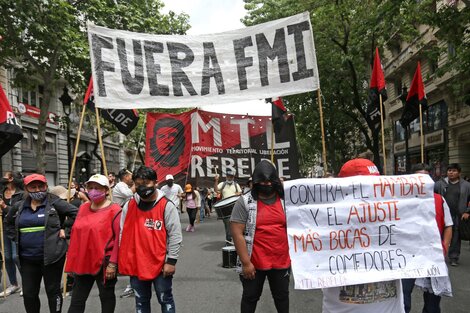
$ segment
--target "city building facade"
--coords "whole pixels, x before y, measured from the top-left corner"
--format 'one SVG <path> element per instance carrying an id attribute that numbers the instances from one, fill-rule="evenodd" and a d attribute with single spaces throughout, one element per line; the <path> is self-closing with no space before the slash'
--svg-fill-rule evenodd
<path id="1" fill-rule="evenodd" d="M 79 126 L 82 98 L 80 94 L 73 102 L 72 107 L 66 119 L 64 107 L 59 99 L 63 93 L 64 84 L 56 86 L 50 105 L 50 110 L 46 133 L 46 176 L 50 186 L 59 185 L 67 185 Z M 2 173 L 9 170 L 19 171 L 26 175 L 35 172 L 37 167 L 36 153 L 38 121 L 39 117 L 39 104 L 43 98 L 41 84 L 30 90 L 14 88 L 11 82 L 11 72 L 0 68 L 0 82 L 22 128 L 24 137 L 13 149 L 1 158 L 0 169 Z M 95 154 L 101 155 L 99 144 L 95 151 L 96 139 L 96 121 L 93 115 L 86 113 L 78 147 L 74 177 L 77 182 L 82 183 L 86 181 L 91 174 L 101 171 L 101 163 Z M 120 169 L 127 166 L 132 161 L 129 153 L 125 153 L 123 146 L 125 138 L 122 134 L 117 133 L 103 139 L 107 170 L 117 173 Z M 69 134 L 67 130 L 67 123 L 69 123 Z M 70 146 L 70 153 L 66 150 Z"/>
<path id="2" fill-rule="evenodd" d="M 462 176 L 470 176 L 470 103 L 465 103 L 462 96 L 470 92 L 470 86 L 459 86 L 457 91 L 453 88 L 463 75 L 470 75 L 448 72 L 443 75 L 437 75 L 437 71 L 455 51 L 451 45 L 436 38 L 437 30 L 423 25 L 419 27 L 420 35 L 411 42 L 403 42 L 398 39 L 390 38 L 395 43 L 387 45 L 394 47 L 385 51 L 382 60 L 387 87 L 388 99 L 385 103 L 387 116 L 386 121 L 386 145 L 388 173 L 401 174 L 406 173 L 407 156 L 410 165 L 421 162 L 421 147 L 420 124 L 419 118 L 411 123 L 408 132 L 402 127 L 399 121 L 401 117 L 407 92 L 409 88 L 419 60 L 421 64 L 422 75 L 429 108 L 423 115 L 424 161 L 433 167 L 433 175 L 436 179 L 445 175 L 447 165 L 451 163 L 458 163 L 463 167 Z M 429 57 L 427 52 L 436 45 L 446 48 L 447 53 L 442 53 L 435 61 Z"/>

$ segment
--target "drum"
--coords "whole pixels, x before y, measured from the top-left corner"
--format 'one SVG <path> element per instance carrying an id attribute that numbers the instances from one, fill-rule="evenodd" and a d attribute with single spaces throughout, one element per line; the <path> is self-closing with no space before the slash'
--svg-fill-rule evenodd
<path id="1" fill-rule="evenodd" d="M 222 248 L 222 266 L 225 268 L 231 268 L 236 267 L 237 255 L 236 250 L 234 246 L 228 246 Z"/>
<path id="2" fill-rule="evenodd" d="M 234 206 L 239 197 L 240 196 L 232 196 L 219 201 L 215 203 L 213 207 L 214 207 L 218 217 L 218 219 L 230 218 L 231 214 Z"/>

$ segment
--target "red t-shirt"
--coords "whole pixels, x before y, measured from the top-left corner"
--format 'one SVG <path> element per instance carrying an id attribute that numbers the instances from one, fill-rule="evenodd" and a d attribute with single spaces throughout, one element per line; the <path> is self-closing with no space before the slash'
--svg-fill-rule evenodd
<path id="1" fill-rule="evenodd" d="M 251 261 L 256 269 L 262 270 L 279 269 L 285 269 L 290 267 L 291 263 L 289 253 L 286 225 L 286 218 L 279 196 L 273 204 L 267 204 L 261 201 L 257 201 L 257 213 L 256 226 Z"/>

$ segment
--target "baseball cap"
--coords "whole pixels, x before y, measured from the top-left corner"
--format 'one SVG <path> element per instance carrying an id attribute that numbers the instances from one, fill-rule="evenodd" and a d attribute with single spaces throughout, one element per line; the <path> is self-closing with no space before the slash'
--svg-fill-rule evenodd
<path id="1" fill-rule="evenodd" d="M 362 175 L 369 176 L 380 176 L 380 173 L 375 164 L 371 161 L 367 159 L 357 158 L 345 163 L 342 167 L 337 177 L 346 177 Z"/>
<path id="2" fill-rule="evenodd" d="M 166 176 L 166 180 L 174 180 L 174 179 L 173 175 L 169 174 L 167 175 Z"/>
<path id="3" fill-rule="evenodd" d="M 93 182 L 97 183 L 102 186 L 108 187 L 109 189 L 109 181 L 107 177 L 103 175 L 99 174 L 94 174 L 96 175 L 91 176 L 87 182 L 84 184 L 88 184 L 89 182 Z"/>
<path id="4" fill-rule="evenodd" d="M 39 181 L 47 184 L 47 180 L 45 176 L 40 174 L 35 174 L 37 173 L 29 175 L 24 178 L 24 184 L 25 186 L 29 184 L 34 181 Z"/>
<path id="5" fill-rule="evenodd" d="M 190 184 L 186 184 L 185 187 L 185 192 L 191 192 L 192 190 L 192 185 Z"/>
<path id="6" fill-rule="evenodd" d="M 50 189 L 50 193 L 55 195 L 64 200 L 68 199 L 67 198 L 68 190 L 64 187 L 59 185 L 51 188 Z M 70 194 L 70 198 L 72 198 L 75 194 L 76 190 L 75 189 L 71 189 Z"/>

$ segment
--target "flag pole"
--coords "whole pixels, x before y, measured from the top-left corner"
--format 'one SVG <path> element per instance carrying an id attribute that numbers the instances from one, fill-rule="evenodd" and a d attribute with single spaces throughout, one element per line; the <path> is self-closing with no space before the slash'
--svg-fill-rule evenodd
<path id="1" fill-rule="evenodd" d="M 271 124 L 271 161 L 274 165 L 274 137 L 275 135 L 274 130 L 274 126 L 272 122 Z"/>
<path id="2" fill-rule="evenodd" d="M 4 246 L 3 229 L 3 225 L 2 214 L 0 214 L 0 232 L 1 248 L 2 262 L 3 282 L 3 295 L 5 300 L 6 298 L 6 277 L 7 275 L 5 261 L 5 251 Z"/>
<path id="3" fill-rule="evenodd" d="M 419 107 L 420 125 L 420 137 L 421 155 L 421 163 L 424 163 L 424 143 L 423 126 L 422 110 L 422 106 L 420 102 Z"/>
<path id="4" fill-rule="evenodd" d="M 71 192 L 71 187 L 73 179 L 73 174 L 75 170 L 76 162 L 78 151 L 81 133 L 82 128 L 86 109 L 86 105 L 84 104 L 82 109 L 81 118 L 80 116 L 79 126 L 77 134 L 74 152 L 72 162 L 70 169 L 68 185 L 67 196 L 67 202 L 69 202 L 70 204 Z M 66 258 L 64 263 L 63 278 L 63 298 L 67 297 L 66 296 L 67 282 L 67 273 L 65 272 L 65 268 L 67 260 L 67 258 Z"/>
<path id="5" fill-rule="evenodd" d="M 381 125 L 381 130 L 382 142 L 383 160 L 383 171 L 384 175 L 387 175 L 387 165 L 386 158 L 385 141 L 384 128 L 383 107 L 382 94 L 379 94 L 380 104 L 379 103 L 380 107 Z"/>
<path id="6" fill-rule="evenodd" d="M 317 89 L 317 95 L 319 110 L 320 119 L 320 123 L 322 139 L 322 154 L 323 166 L 324 176 L 326 175 L 327 171 L 327 161 L 326 150 L 325 133 L 324 128 L 323 113 L 321 97 L 321 93 L 320 89 L 321 88 Z"/>
<path id="7" fill-rule="evenodd" d="M 98 108 L 97 108 L 95 104 L 95 111 L 97 126 L 97 131 L 98 137 L 101 153 L 101 158 L 102 156 L 104 175 L 107 176 L 108 176 L 108 174 L 105 156 L 104 148 L 102 138 L 102 136 L 100 124 L 100 116 Z"/>

